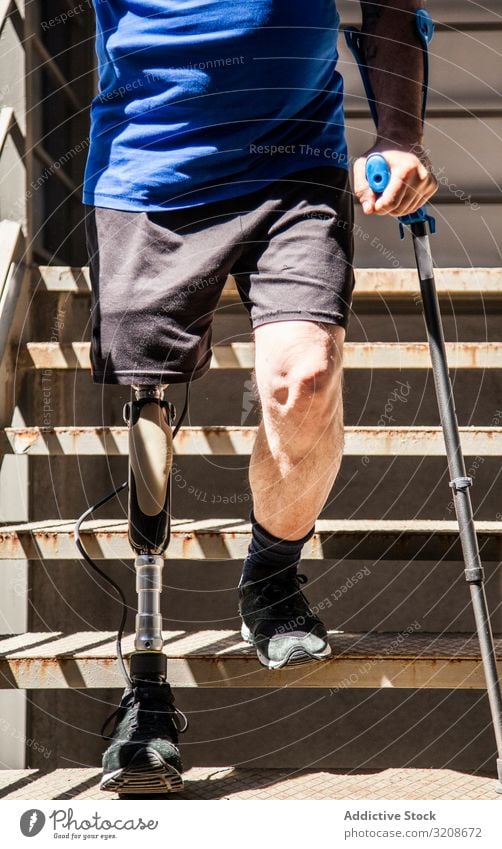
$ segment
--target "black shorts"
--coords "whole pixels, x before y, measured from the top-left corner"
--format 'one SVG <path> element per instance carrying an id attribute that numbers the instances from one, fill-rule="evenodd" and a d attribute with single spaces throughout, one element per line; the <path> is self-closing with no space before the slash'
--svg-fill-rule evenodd
<path id="1" fill-rule="evenodd" d="M 297 172 L 243 196 L 183 210 L 152 212 L 132 212 L 90 206 L 85 218 L 92 290 L 92 330 L 91 359 L 93 379 L 96 383 L 141 384 L 186 382 L 204 376 L 211 362 L 212 319 L 228 274 L 232 274 L 253 328 L 265 323 L 287 320 L 307 320 L 347 326 L 353 287 L 353 201 L 348 172 L 335 167 L 321 167 Z"/>

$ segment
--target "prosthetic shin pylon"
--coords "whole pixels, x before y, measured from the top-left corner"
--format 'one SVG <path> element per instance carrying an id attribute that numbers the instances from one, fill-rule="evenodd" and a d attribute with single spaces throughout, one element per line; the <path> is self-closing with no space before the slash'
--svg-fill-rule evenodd
<path id="1" fill-rule="evenodd" d="M 152 386 L 133 387 L 135 398 L 124 407 L 124 418 L 129 428 L 129 500 L 128 505 L 129 541 L 136 554 L 135 564 L 138 601 L 136 620 L 135 649 L 130 658 L 130 676 L 134 684 L 143 682 L 160 683 L 167 678 L 167 659 L 163 653 L 162 618 L 160 611 L 160 597 L 162 590 L 163 555 L 170 540 L 171 473 L 173 460 L 173 439 L 171 427 L 175 417 L 175 408 L 164 399 L 165 384 Z"/>

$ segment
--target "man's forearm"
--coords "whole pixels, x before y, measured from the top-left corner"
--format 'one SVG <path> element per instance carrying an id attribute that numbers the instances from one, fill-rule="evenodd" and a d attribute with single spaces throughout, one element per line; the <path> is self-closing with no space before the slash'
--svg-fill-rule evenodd
<path id="1" fill-rule="evenodd" d="M 407 147 L 422 143 L 422 123 L 421 119 L 423 71 L 423 55 L 415 24 L 415 11 L 423 6 L 422 0 L 361 0 L 363 17 L 362 32 L 362 48 L 378 110 L 378 140 Z"/>

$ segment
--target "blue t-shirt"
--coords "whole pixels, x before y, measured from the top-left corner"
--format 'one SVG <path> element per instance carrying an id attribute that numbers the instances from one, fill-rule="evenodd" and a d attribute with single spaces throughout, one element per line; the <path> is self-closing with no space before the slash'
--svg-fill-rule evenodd
<path id="1" fill-rule="evenodd" d="M 178 209 L 245 194 L 290 173 L 322 164 L 348 168 L 343 111 L 343 81 L 336 69 L 339 17 L 333 0 L 141 0 L 94 0 L 96 19 L 96 50 L 99 61 L 99 92 L 92 102 L 90 143 L 84 181 L 83 203 L 130 211 Z"/>

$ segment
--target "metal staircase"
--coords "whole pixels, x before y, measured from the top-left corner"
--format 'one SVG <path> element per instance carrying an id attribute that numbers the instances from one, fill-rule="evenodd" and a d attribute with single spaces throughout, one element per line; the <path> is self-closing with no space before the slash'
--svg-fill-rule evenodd
<path id="1" fill-rule="evenodd" d="M 321 517 L 303 555 L 311 574 L 310 602 L 331 620 L 332 657 L 322 664 L 272 673 L 262 668 L 235 629 L 235 587 L 249 540 L 246 489 L 225 508 L 194 496 L 195 512 L 180 517 L 182 487 L 174 485 L 174 515 L 163 596 L 168 673 L 172 684 L 185 692 L 192 689 L 289 690 L 319 689 L 326 696 L 349 690 L 403 690 L 419 690 L 478 691 L 478 699 L 485 699 L 478 642 L 469 627 L 468 594 L 463 582 L 456 525 L 451 508 L 448 514 L 446 481 L 441 470 L 437 479 L 426 482 L 446 508 L 441 518 L 367 518 Z M 34 520 L 0 527 L 0 558 L 10 561 L 30 561 L 30 620 L 35 626 L 29 633 L 5 636 L 0 642 L 0 686 L 30 691 L 32 726 L 38 728 L 37 713 L 49 710 L 48 691 L 99 691 L 91 713 L 101 716 L 122 686 L 114 652 L 115 602 L 90 580 L 77 556 L 69 510 L 81 509 L 120 480 L 125 469 L 127 446 L 125 426 L 117 424 L 117 396 L 124 397 L 128 388 L 93 386 L 89 370 L 88 347 L 90 296 L 86 268 L 34 267 L 31 285 L 31 310 L 37 317 L 35 334 L 48 336 L 16 343 L 12 356 L 22 410 L 39 410 L 23 427 L 5 427 L 0 434 L 0 453 L 31 458 Z M 222 424 L 204 424 L 205 380 L 194 383 L 194 416 L 201 415 L 202 423 L 190 422 L 175 439 L 175 472 L 188 460 L 221 464 L 233 459 L 242 478 L 257 426 L 224 422 L 235 418 L 231 397 L 235 386 L 238 402 L 253 365 L 253 345 L 238 329 L 242 309 L 232 279 L 228 280 L 215 322 L 216 342 L 211 372 L 228 387 L 227 403 L 212 411 Z M 396 577 L 405 570 L 408 584 L 420 563 L 431 570 L 452 563 L 458 572 L 450 599 L 460 609 L 445 619 L 444 590 L 435 603 L 443 603 L 441 628 L 432 629 L 424 620 L 429 597 L 421 598 L 417 577 L 417 618 L 402 617 L 401 628 L 389 627 L 385 607 L 400 610 L 399 590 L 381 587 L 381 600 L 361 630 L 352 628 L 338 601 L 348 590 L 363 609 L 369 605 L 363 570 L 369 562 L 372 569 L 395 569 Z M 404 456 L 421 466 L 424 456 L 443 458 L 443 446 L 434 408 L 425 404 L 432 424 L 411 423 L 391 424 L 347 424 L 345 456 L 365 467 L 378 459 L 393 462 Z M 428 381 L 428 355 L 424 343 L 355 341 L 347 344 L 345 366 L 355 377 L 385 375 L 403 384 L 412 374 Z M 377 317 L 383 305 L 405 320 L 420 321 L 414 272 L 363 270 L 357 274 L 354 323 L 364 314 Z M 500 312 L 502 301 L 498 269 L 443 270 L 437 275 L 444 310 Z M 84 524 L 84 538 L 91 556 L 109 563 L 115 577 L 130 585 L 132 563 L 122 502 L 116 503 L 107 517 Z M 500 373 L 502 341 L 456 342 L 449 347 L 457 394 L 467 374 Z M 502 523 L 497 516 L 477 524 L 485 564 L 502 671 L 502 634 L 496 565 L 502 558 Z M 502 457 L 502 414 L 488 426 L 466 425 L 461 430 L 467 456 L 484 459 Z M 48 381 L 51 395 L 51 424 L 40 426 L 42 405 L 32 400 Z M 171 565 L 185 568 L 184 605 L 171 590 Z M 338 593 L 340 563 L 361 575 L 360 584 Z M 94 606 L 101 608 L 108 627 L 88 627 Z M 206 560 L 208 569 L 221 570 L 221 588 L 216 575 L 209 583 L 198 568 Z M 50 481 L 57 512 L 37 494 L 46 491 Z M 79 763 L 89 765 L 96 759 L 100 741 L 93 740 L 89 756 Z M 200 466 L 200 492 L 212 479 L 206 468 Z M 237 327 L 238 343 L 229 336 L 228 326 Z M 363 480 L 352 484 L 363 500 Z M 95 426 L 81 422 L 99 413 Z M 213 745 L 215 763 L 220 758 L 216 741 Z M 56 419 L 58 409 L 65 412 L 62 424 Z M 131 651 L 131 638 L 125 638 L 125 651 Z M 72 585 L 79 586 L 78 599 L 72 595 Z M 74 736 L 84 733 L 77 720 Z M 89 493 L 84 480 L 94 479 Z"/>

